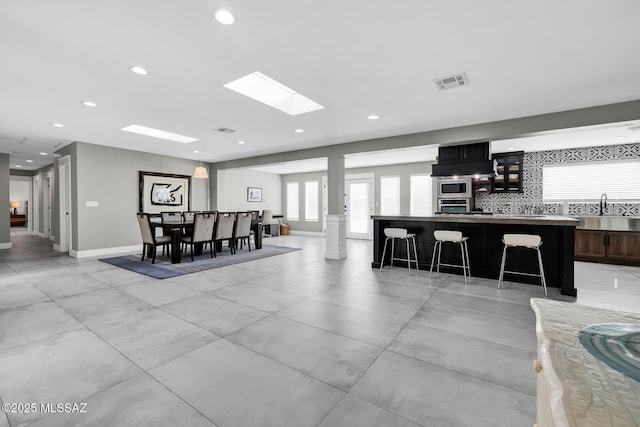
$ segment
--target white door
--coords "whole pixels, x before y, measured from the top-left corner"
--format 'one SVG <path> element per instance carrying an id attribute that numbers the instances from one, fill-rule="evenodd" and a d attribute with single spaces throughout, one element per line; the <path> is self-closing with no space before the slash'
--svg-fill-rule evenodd
<path id="1" fill-rule="evenodd" d="M 47 173 L 43 182 L 44 186 L 42 194 L 43 194 L 43 233 L 45 238 L 50 238 L 51 234 L 51 174 Z"/>
<path id="2" fill-rule="evenodd" d="M 66 156 L 59 160 L 58 165 L 59 177 L 60 181 L 59 186 L 59 242 L 60 252 L 70 252 L 71 246 L 71 165 L 69 156 Z"/>
<path id="3" fill-rule="evenodd" d="M 362 179 L 350 179 L 346 180 L 346 198 L 345 202 L 346 208 L 347 238 L 366 239 L 372 239 L 372 221 L 370 216 L 374 214 L 373 197 L 373 178 L 364 178 Z"/>
<path id="4" fill-rule="evenodd" d="M 322 233 L 326 235 L 326 222 L 328 211 L 328 181 L 326 176 L 323 176 L 322 179 Z"/>

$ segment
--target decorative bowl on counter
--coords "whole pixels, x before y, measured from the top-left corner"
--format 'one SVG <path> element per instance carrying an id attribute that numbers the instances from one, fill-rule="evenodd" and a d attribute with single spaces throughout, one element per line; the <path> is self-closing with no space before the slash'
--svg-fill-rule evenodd
<path id="1" fill-rule="evenodd" d="M 577 335 L 579 340 L 589 353 L 602 362 L 624 375 L 637 381 L 640 381 L 640 324 L 614 323 L 600 323 L 586 326 L 578 331 Z"/>

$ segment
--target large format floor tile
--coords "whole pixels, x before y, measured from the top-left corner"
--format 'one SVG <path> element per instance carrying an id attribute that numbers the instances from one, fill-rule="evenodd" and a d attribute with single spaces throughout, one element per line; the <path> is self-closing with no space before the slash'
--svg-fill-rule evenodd
<path id="1" fill-rule="evenodd" d="M 285 292 L 278 291 L 250 284 L 238 284 L 228 286 L 212 292 L 211 294 L 221 298 L 251 307 L 260 310 L 270 312 L 276 312 L 288 307 L 295 303 L 305 299 L 306 297 Z"/>
<path id="2" fill-rule="evenodd" d="M 351 395 L 346 395 L 343 399 L 322 422 L 319 427 L 420 427 L 420 425 L 399 416 L 391 412 L 369 403 Z"/>
<path id="3" fill-rule="evenodd" d="M 86 324 L 93 324 L 122 316 L 150 308 L 150 305 L 117 289 L 110 288 L 62 298 L 57 300 L 60 305 L 80 321 Z"/>
<path id="4" fill-rule="evenodd" d="M 313 299 L 308 299 L 277 313 L 278 316 L 290 319 L 373 345 L 382 348 L 386 347 L 407 322 L 388 317 L 379 315 L 366 311 L 358 310 Z"/>
<path id="5" fill-rule="evenodd" d="M 86 400 L 86 413 L 67 413 L 53 414 L 30 425 L 34 427 L 104 427 L 108 426 L 127 427 L 173 427 L 177 426 L 194 427 L 216 427 L 213 423 L 195 410 L 170 391 L 146 374 L 140 374 L 132 378 L 93 396 Z"/>
<path id="6" fill-rule="evenodd" d="M 535 397 L 418 360 L 387 351 L 381 355 L 352 390 L 352 394 L 374 404 L 425 426 L 454 427 L 508 427 L 533 425 L 535 418 Z"/>
<path id="7" fill-rule="evenodd" d="M 70 403 L 79 403 L 91 396 L 141 372 L 136 366 L 107 344 L 85 329 L 68 332 L 16 348 L 0 352 L 0 392 L 3 402 Z M 33 413 L 8 413 L 12 426 L 19 425 L 43 417 L 43 412 Z"/>
<path id="8" fill-rule="evenodd" d="M 225 336 L 238 330 L 267 316 L 268 313 L 208 295 L 203 295 L 186 299 L 162 306 L 160 309 L 220 336 Z"/>
<path id="9" fill-rule="evenodd" d="M 135 297 L 151 305 L 156 306 L 165 304 L 180 300 L 197 295 L 202 295 L 202 293 L 181 285 L 165 281 L 160 281 L 156 279 L 149 279 L 141 282 L 120 286 L 119 290 Z"/>
<path id="10" fill-rule="evenodd" d="M 18 346 L 67 331 L 84 328 L 84 326 L 56 304 L 50 301 L 33 304 L 4 310 L 0 310 L 0 350 Z"/>
<path id="11" fill-rule="evenodd" d="M 219 338 L 218 336 L 164 312 L 154 309 L 150 309 L 128 315 L 92 326 L 92 330 L 132 361 L 142 368 L 147 370 L 201 347 Z"/>
<path id="12" fill-rule="evenodd" d="M 292 321 L 275 317 L 269 317 L 245 328 L 238 332 L 227 337 L 231 341 L 237 343 L 329 384 L 346 391 L 351 387 L 379 354 L 381 349 L 309 326 Z"/>
<path id="13" fill-rule="evenodd" d="M 0 300 L 0 310 L 8 308 L 23 306 L 49 300 L 49 297 L 31 284 L 23 282 L 23 279 L 16 279 L 0 286 L 0 290 L 2 297 Z"/>
<path id="14" fill-rule="evenodd" d="M 149 372 L 156 378 L 181 398 L 219 426 L 247 427 L 251 426 L 272 427 L 278 426 L 315 427 L 338 402 L 343 397 L 343 392 L 258 354 L 222 339 L 159 367 Z"/>

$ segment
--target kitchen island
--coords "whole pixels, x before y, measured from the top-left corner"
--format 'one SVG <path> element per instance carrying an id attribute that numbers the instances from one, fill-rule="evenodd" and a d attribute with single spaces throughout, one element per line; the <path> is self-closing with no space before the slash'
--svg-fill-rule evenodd
<path id="1" fill-rule="evenodd" d="M 411 233 L 416 233 L 419 267 L 424 270 L 429 269 L 435 241 L 433 234 L 435 230 L 455 230 L 460 231 L 469 238 L 468 243 L 472 276 L 498 280 L 503 248 L 502 238 L 503 234 L 535 234 L 541 236 L 543 242 L 541 249 L 547 286 L 560 288 L 562 294 L 573 296 L 578 295 L 574 286 L 574 250 L 575 230 L 580 221 L 569 217 L 537 215 L 449 215 L 415 216 L 404 215 L 394 216 L 372 215 L 374 223 L 373 268 L 379 268 L 385 240 L 384 229 L 388 227 L 405 228 Z M 510 248 L 505 270 L 521 271 L 534 274 L 538 274 L 538 265 L 535 251 L 519 248 Z M 442 254 L 442 262 L 453 264 L 461 264 L 459 245 L 444 244 Z M 505 273 L 505 280 L 540 285 L 539 277 L 515 275 Z M 405 245 L 396 245 L 396 258 L 406 258 Z M 448 267 L 440 267 L 443 272 L 462 274 L 462 270 Z M 406 266 L 406 262 L 394 261 L 394 265 L 402 265 Z M 390 254 L 388 250 L 385 265 L 389 263 Z"/>

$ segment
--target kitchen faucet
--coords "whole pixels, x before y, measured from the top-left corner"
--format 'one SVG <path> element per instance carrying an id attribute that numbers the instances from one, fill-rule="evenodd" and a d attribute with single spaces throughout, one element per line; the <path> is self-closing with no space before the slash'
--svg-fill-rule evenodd
<path id="1" fill-rule="evenodd" d="M 604 212 L 607 208 L 607 194 L 605 193 L 604 192 L 601 196 L 600 200 L 599 211 L 599 215 L 602 216 L 603 216 Z"/>

